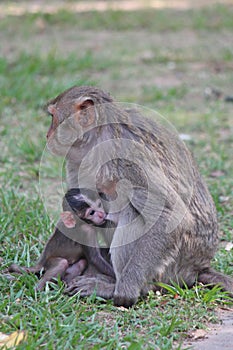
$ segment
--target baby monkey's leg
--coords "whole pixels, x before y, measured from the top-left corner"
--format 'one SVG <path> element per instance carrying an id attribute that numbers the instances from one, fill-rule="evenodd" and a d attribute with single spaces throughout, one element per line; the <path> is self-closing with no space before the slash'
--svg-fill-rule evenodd
<path id="1" fill-rule="evenodd" d="M 87 266 L 87 260 L 85 259 L 80 259 L 80 260 L 73 264 L 69 266 L 65 272 L 65 274 L 63 278 L 62 279 L 65 283 L 69 284 L 75 277 L 79 276 L 83 273 Z"/>
<path id="2" fill-rule="evenodd" d="M 59 276 L 62 278 L 63 277 L 66 270 L 68 269 L 69 265 L 68 260 L 64 258 L 57 257 L 53 257 L 48 260 L 45 265 L 45 273 L 39 282 L 36 287 L 37 290 L 43 290 L 43 289 L 45 286 L 46 282 L 51 281 L 53 277 L 54 278 L 55 278 Z"/>
<path id="3" fill-rule="evenodd" d="M 20 266 L 16 264 L 11 264 L 8 269 L 8 272 L 13 273 L 23 274 L 24 273 L 39 273 L 43 266 L 40 264 L 36 264 L 35 266 L 29 267 L 24 266 Z"/>

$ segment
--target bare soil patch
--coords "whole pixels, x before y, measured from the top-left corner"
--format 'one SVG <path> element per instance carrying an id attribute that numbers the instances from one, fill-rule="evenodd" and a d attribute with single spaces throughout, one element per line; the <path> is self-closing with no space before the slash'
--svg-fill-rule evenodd
<path id="1" fill-rule="evenodd" d="M 233 339 L 233 309 L 221 309 L 217 311 L 220 320 L 220 324 L 214 326 L 212 325 L 210 326 L 210 330 L 207 334 L 203 333 L 203 337 L 195 341 L 187 342 L 184 344 L 184 348 L 190 345 L 192 350 L 220 350 L 218 349 L 225 350 L 232 349 Z"/>
<path id="2" fill-rule="evenodd" d="M 0 9 L 1 17 L 8 15 L 22 15 L 26 13 L 35 13 L 39 12 L 52 14 L 64 9 L 75 12 L 84 12 L 93 10 L 102 12 L 108 10 L 121 10 L 125 11 L 140 10 L 146 8 L 159 9 L 163 8 L 180 9 L 186 10 L 192 8 L 200 8 L 204 6 L 213 5 L 213 0 L 207 0 L 204 1 L 200 0 L 195 1 L 185 0 L 166 0 L 168 1 L 158 0 L 142 1 L 138 0 L 128 1 L 121 0 L 121 1 L 74 1 L 68 2 L 64 0 L 57 1 L 50 1 L 50 2 L 43 0 L 33 0 L 31 1 L 21 1 L 19 6 L 18 2 L 4 3 L 0 4 Z M 222 4 L 232 4 L 232 0 L 219 0 L 215 3 Z"/>

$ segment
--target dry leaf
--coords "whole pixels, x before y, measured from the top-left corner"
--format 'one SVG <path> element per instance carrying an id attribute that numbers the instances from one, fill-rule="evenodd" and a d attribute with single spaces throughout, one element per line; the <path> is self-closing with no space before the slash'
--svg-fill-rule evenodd
<path id="1" fill-rule="evenodd" d="M 117 309 L 123 311 L 127 311 L 128 312 L 130 310 L 122 306 L 119 307 L 117 307 Z"/>
<path id="2" fill-rule="evenodd" d="M 205 338 L 207 333 L 205 330 L 201 329 L 199 329 L 195 330 L 195 331 L 191 333 L 192 338 L 196 340 L 197 339 Z"/>
<path id="3" fill-rule="evenodd" d="M 233 247 L 233 243 L 232 242 L 228 242 L 225 247 L 226 252 L 227 251 L 230 251 Z"/>
<path id="4" fill-rule="evenodd" d="M 230 198 L 231 197 L 225 196 L 219 196 L 219 202 L 221 203 L 228 202 Z"/>
<path id="5" fill-rule="evenodd" d="M 220 309 L 226 311 L 228 311 L 232 312 L 232 308 L 224 306 L 221 306 Z"/>
<path id="6" fill-rule="evenodd" d="M 191 141 L 192 139 L 191 135 L 187 134 L 179 134 L 180 139 L 184 141 Z"/>
<path id="7" fill-rule="evenodd" d="M 8 349 L 19 344 L 21 342 L 26 339 L 26 333 L 23 331 L 15 331 L 9 335 L 2 333 L 0 333 L 0 347 L 4 349 Z"/>
<path id="8" fill-rule="evenodd" d="M 211 172 L 210 176 L 215 178 L 216 177 L 220 177 L 225 175 L 224 171 L 218 170 Z"/>

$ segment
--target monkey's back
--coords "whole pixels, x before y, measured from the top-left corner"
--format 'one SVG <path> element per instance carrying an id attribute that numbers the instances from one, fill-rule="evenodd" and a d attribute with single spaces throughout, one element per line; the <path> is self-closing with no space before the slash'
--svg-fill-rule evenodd
<path id="1" fill-rule="evenodd" d="M 63 258 L 67 260 L 69 264 L 72 264 L 82 257 L 83 257 L 83 251 L 82 247 L 80 243 L 76 242 L 69 238 L 64 234 L 57 228 L 56 228 L 54 233 L 53 234 L 49 239 L 47 243 L 39 261 L 40 264 L 46 269 L 46 265 L 50 258 L 53 258 L 58 257 Z"/>

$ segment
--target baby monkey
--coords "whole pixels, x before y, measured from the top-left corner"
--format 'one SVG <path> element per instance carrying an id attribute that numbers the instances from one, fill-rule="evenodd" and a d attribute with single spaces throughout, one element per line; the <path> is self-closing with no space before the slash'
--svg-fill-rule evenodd
<path id="1" fill-rule="evenodd" d="M 105 260 L 101 254 L 101 249 L 97 243 L 96 230 L 93 226 L 99 226 L 103 227 L 106 225 L 107 215 L 103 208 L 102 202 L 96 193 L 92 190 L 86 189 L 73 188 L 68 191 L 63 199 L 63 212 L 60 219 L 57 224 L 54 232 L 48 241 L 43 252 L 36 265 L 28 268 L 12 264 L 8 269 L 9 272 L 22 273 L 39 273 L 43 268 L 45 272 L 36 287 L 37 290 L 42 290 L 47 282 L 56 277 L 60 276 L 62 280 L 68 284 L 74 277 L 81 275 L 86 268 L 88 264 L 92 264 L 102 273 L 115 278 L 114 271 L 110 263 Z M 91 245 L 85 245 L 78 242 L 85 242 Z M 68 237 L 75 237 L 76 241 Z M 83 221 L 82 225 L 79 219 Z"/>

